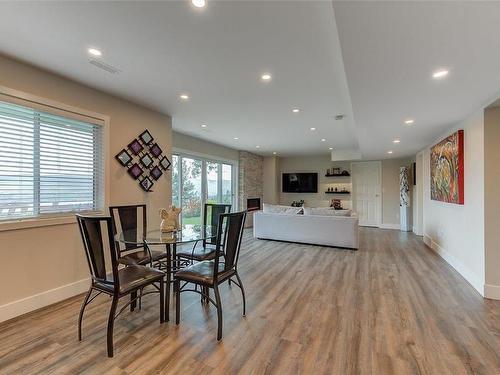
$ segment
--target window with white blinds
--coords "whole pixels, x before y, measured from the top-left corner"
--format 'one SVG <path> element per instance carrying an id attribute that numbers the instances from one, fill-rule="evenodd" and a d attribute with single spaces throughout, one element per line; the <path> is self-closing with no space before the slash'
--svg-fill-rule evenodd
<path id="1" fill-rule="evenodd" d="M 26 106 L 0 101 L 0 220 L 28 218 L 79 211 L 92 211 L 102 209 L 104 197 L 103 166 L 103 131 L 101 125 L 95 124 L 45 112 Z"/>

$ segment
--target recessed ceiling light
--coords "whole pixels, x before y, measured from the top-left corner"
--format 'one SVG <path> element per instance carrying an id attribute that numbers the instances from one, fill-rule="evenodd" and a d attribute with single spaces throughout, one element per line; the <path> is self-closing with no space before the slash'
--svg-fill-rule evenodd
<path id="1" fill-rule="evenodd" d="M 258 145 L 255 146 L 256 148 L 260 148 L 260 146 Z"/>
<path id="2" fill-rule="evenodd" d="M 238 137 L 234 137 L 234 140 L 238 140 L 239 138 Z"/>
<path id="3" fill-rule="evenodd" d="M 438 79 L 443 78 L 447 76 L 449 72 L 449 70 L 445 69 L 441 69 L 436 71 L 432 74 L 432 76 L 434 79 Z"/>
<path id="4" fill-rule="evenodd" d="M 399 144 L 400 142 L 400 140 L 398 139 L 396 139 L 394 140 L 393 141 L 394 144 Z"/>
<path id="5" fill-rule="evenodd" d="M 206 128 L 208 126 L 205 124 L 201 124 L 201 125 L 202 128 Z"/>
<path id="6" fill-rule="evenodd" d="M 273 155 L 276 155 L 277 153 L 278 152 L 273 152 Z"/>
<path id="7" fill-rule="evenodd" d="M 189 98 L 190 97 L 186 94 L 181 94 L 180 97 L 182 100 L 188 100 Z"/>
<path id="8" fill-rule="evenodd" d="M 291 111 L 294 113 L 299 113 L 300 111 L 300 109 L 296 108 Z"/>
<path id="9" fill-rule="evenodd" d="M 311 131 L 315 131 L 317 129 L 315 127 L 311 127 L 310 129 Z"/>
<path id="10" fill-rule="evenodd" d="M 206 6 L 206 0 L 191 0 L 192 5 L 198 8 L 202 8 Z"/>
<path id="11" fill-rule="evenodd" d="M 410 125 L 414 123 L 414 120 L 412 119 L 406 119 L 404 122 L 405 124 Z"/>
<path id="12" fill-rule="evenodd" d="M 264 81 L 270 81 L 271 79 L 272 78 L 270 74 L 266 73 L 262 75 L 261 78 Z"/>
<path id="13" fill-rule="evenodd" d="M 89 48 L 88 51 L 88 53 L 94 56 L 101 56 L 102 54 L 103 53 L 99 50 L 94 48 Z"/>
<path id="14" fill-rule="evenodd" d="M 324 142 L 327 140 L 324 138 L 322 138 L 321 141 Z"/>
<path id="15" fill-rule="evenodd" d="M 388 154 L 392 154 L 394 152 L 392 150 L 387 152 Z"/>
<path id="16" fill-rule="evenodd" d="M 333 150 L 333 147 L 329 147 L 329 150 Z"/>

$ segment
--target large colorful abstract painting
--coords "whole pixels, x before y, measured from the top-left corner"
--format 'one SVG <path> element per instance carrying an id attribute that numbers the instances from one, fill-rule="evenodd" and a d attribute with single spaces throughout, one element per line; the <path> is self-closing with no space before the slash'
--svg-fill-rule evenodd
<path id="1" fill-rule="evenodd" d="M 430 169 L 431 175 L 430 177 L 431 199 L 444 202 L 464 205 L 464 130 L 460 130 L 449 136 L 431 148 L 430 155 Z"/>

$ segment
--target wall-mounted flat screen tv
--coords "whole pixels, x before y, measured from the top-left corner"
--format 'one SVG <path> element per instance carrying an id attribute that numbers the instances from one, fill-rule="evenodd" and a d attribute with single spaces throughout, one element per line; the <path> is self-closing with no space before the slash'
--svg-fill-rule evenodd
<path id="1" fill-rule="evenodd" d="M 282 191 L 290 193 L 317 193 L 318 189 L 318 173 L 282 173 Z"/>

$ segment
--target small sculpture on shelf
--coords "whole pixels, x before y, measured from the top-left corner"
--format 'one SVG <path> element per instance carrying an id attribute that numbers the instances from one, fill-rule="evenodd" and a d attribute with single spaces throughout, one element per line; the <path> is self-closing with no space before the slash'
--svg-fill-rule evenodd
<path id="1" fill-rule="evenodd" d="M 181 208 L 177 208 L 173 205 L 168 209 L 162 208 L 158 211 L 162 219 L 160 226 L 160 230 L 165 233 L 168 232 L 172 232 L 176 231 L 180 229 L 179 222 L 179 215 L 182 210 Z"/>
<path id="2" fill-rule="evenodd" d="M 299 200 L 301 201 L 293 201 L 291 204 L 292 207 L 303 207 L 304 203 L 304 200 Z"/>

